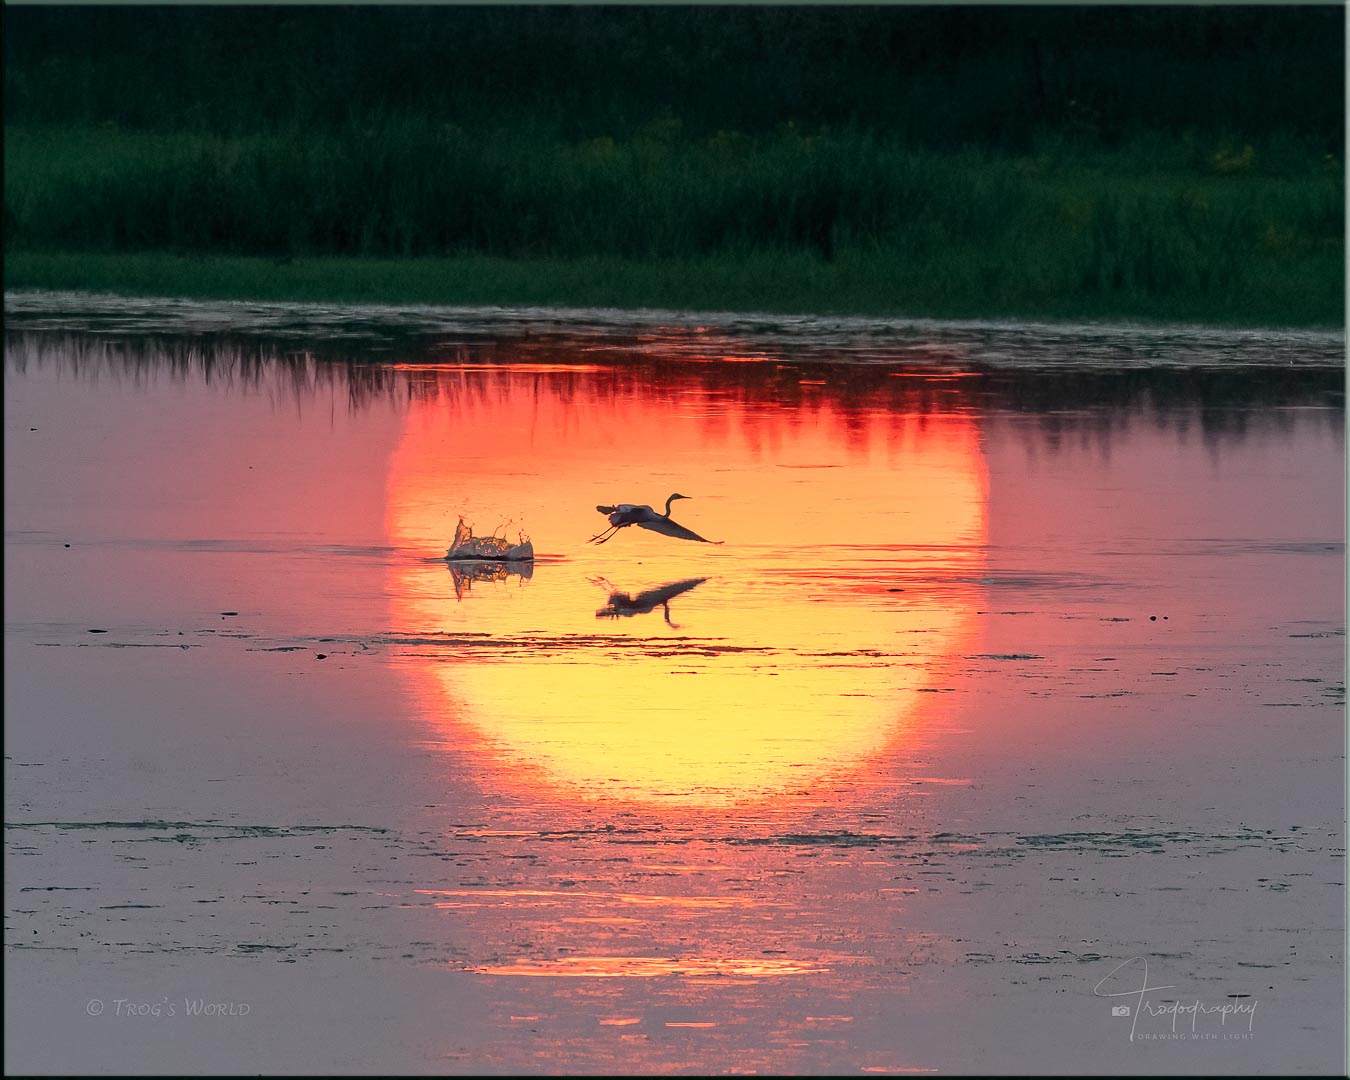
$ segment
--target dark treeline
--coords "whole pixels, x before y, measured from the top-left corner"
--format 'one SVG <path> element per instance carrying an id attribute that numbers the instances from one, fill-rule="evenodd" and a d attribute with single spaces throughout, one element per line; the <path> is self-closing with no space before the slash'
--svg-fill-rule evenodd
<path id="1" fill-rule="evenodd" d="M 5 108 L 6 124 L 112 124 L 136 129 L 236 135 L 367 122 L 376 117 L 414 116 L 469 129 L 529 125 L 562 139 L 629 136 L 654 121 L 677 122 L 694 138 L 722 130 L 757 133 L 785 124 L 877 129 L 912 144 L 941 150 L 973 145 L 1017 151 L 1048 129 L 1110 145 L 1146 132 L 1227 134 L 1247 140 L 1293 135 L 1338 155 L 1343 138 L 1344 12 L 1340 6 L 1208 7 L 560 7 L 6 7 L 4 14 Z"/>
<path id="2" fill-rule="evenodd" d="M 190 7 L 5 8 L 5 252 L 66 256 L 67 287 L 107 287 L 94 255 L 226 256 L 269 260 L 218 295 L 310 296 L 310 274 L 329 274 L 322 299 L 347 294 L 347 272 L 303 264 L 287 286 L 275 268 L 331 257 L 402 261 L 381 295 L 392 300 L 929 313 L 933 315 L 1043 314 L 1338 324 L 1343 320 L 1343 8 L 1279 7 Z M 414 259 L 500 260 L 433 288 Z M 6 260 L 6 285 L 44 285 L 34 261 L 14 277 Z M 200 288 L 198 273 L 167 285 L 172 293 Z M 509 276 L 533 260 L 530 279 Z M 123 289 L 130 262 L 114 270 Z"/>

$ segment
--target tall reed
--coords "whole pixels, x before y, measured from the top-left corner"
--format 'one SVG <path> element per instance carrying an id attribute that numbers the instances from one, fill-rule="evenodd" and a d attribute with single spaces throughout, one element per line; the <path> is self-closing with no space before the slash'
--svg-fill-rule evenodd
<path id="1" fill-rule="evenodd" d="M 544 259 L 612 258 L 661 262 L 801 253 L 825 265 L 870 266 L 879 276 L 875 288 L 1045 305 L 1071 294 L 1163 299 L 1180 295 L 1226 305 L 1258 291 L 1308 294 L 1301 303 L 1334 314 L 1343 296 L 1344 185 L 1339 163 L 1289 139 L 1254 146 L 1221 140 L 1143 138 L 1112 151 L 1049 138 L 1023 156 L 973 149 L 951 152 L 918 149 L 867 131 L 803 131 L 791 122 L 760 136 L 724 131 L 697 138 L 670 116 L 646 125 L 629 138 L 570 140 L 530 127 L 472 132 L 424 118 L 394 117 L 353 123 L 339 130 L 241 135 L 133 133 L 109 128 L 12 128 L 6 130 L 5 239 L 10 250 L 155 251 L 390 257 L 473 255 Z"/>

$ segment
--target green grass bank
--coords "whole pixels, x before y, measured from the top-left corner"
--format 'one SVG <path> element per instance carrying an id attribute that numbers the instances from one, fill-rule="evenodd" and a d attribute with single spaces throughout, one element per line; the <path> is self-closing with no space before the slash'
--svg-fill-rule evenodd
<path id="1" fill-rule="evenodd" d="M 759 135 L 722 131 L 695 137 L 673 117 L 657 118 L 631 137 L 572 140 L 527 128 L 475 132 L 407 116 L 328 130 L 235 136 L 127 131 L 112 127 L 12 126 L 5 129 L 5 285 L 218 297 L 482 304 L 544 304 L 977 317 L 1134 318 L 1251 325 L 1343 325 L 1344 310 L 1344 182 L 1340 161 L 1297 140 L 1142 136 L 1111 150 L 1049 135 L 1024 155 L 972 148 L 951 152 L 916 148 L 868 131 L 780 127 Z"/>
<path id="2" fill-rule="evenodd" d="M 1327 89 L 1344 85 L 1344 10 L 1335 6 L 916 7 L 911 5 L 672 7 L 559 5 L 31 7 L 7 8 L 3 39 L 5 283 L 216 296 L 519 304 L 524 303 L 989 317 L 1141 318 L 1252 325 L 1344 324 L 1344 101 Z"/>

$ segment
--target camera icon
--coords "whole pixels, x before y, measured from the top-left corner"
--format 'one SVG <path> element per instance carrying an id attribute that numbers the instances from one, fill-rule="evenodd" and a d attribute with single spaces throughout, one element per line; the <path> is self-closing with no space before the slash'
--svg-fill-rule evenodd
<path id="1" fill-rule="evenodd" d="M 1131 1011 L 1129 1005 L 1120 1005 L 1111 1007 L 1111 1015 L 1114 1017 L 1128 1017 Z"/>

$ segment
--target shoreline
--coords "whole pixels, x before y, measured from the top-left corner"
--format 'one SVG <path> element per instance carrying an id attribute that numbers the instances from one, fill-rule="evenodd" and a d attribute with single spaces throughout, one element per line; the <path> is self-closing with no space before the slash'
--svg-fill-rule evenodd
<path id="1" fill-rule="evenodd" d="M 218 333 L 259 348 L 301 348 L 286 354 L 314 359 L 359 356 L 372 360 L 418 356 L 437 362 L 437 351 L 451 341 L 472 349 L 486 340 L 509 341 L 529 355 L 582 345 L 586 362 L 711 360 L 727 356 L 732 362 L 777 361 L 792 355 L 798 363 L 865 370 L 913 366 L 938 371 L 964 366 L 989 372 L 1069 372 L 1125 375 L 1169 370 L 1214 373 L 1259 370 L 1288 373 L 1344 372 L 1346 350 L 1343 330 L 1295 328 L 1264 329 L 1132 322 L 973 320 L 864 316 L 788 315 L 749 311 L 680 311 L 653 309 L 408 305 L 353 302 L 211 300 L 169 296 L 130 297 L 106 292 L 6 290 L 3 304 L 10 341 L 56 332 L 88 336 L 90 340 L 146 336 L 190 341 Z"/>
<path id="2" fill-rule="evenodd" d="M 830 263 L 799 254 L 659 262 L 600 257 L 572 259 L 510 259 L 478 255 L 405 259 L 328 256 L 275 259 L 253 256 L 176 254 L 160 252 L 113 254 L 17 251 L 5 253 L 4 291 L 74 292 L 134 299 L 175 299 L 237 302 L 622 312 L 626 314 L 808 317 L 992 324 L 1011 323 L 1063 326 L 1108 323 L 1158 329 L 1344 333 L 1344 325 L 1300 317 L 1264 317 L 1245 302 L 1219 305 L 1093 296 L 1049 304 L 963 304 L 912 295 L 887 296 L 863 257 Z"/>

